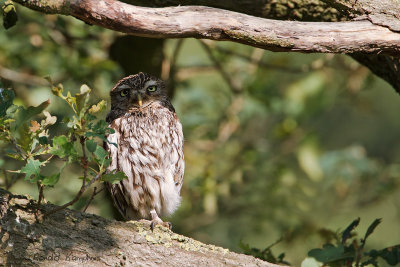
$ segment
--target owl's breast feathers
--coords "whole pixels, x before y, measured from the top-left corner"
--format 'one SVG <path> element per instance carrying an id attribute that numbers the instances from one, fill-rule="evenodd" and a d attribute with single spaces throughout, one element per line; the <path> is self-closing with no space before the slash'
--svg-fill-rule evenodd
<path id="1" fill-rule="evenodd" d="M 123 171 L 128 178 L 115 185 L 109 185 L 115 204 L 126 219 L 148 218 L 150 209 L 155 208 L 158 214 L 165 215 L 171 214 L 178 206 L 180 202 L 180 190 L 182 185 L 184 169 L 183 140 L 182 127 L 174 111 L 163 105 L 153 105 L 145 109 L 131 111 L 124 114 L 118 113 L 114 115 L 112 110 L 107 117 L 110 125 L 116 132 L 107 136 L 110 143 L 117 143 L 117 148 L 113 145 L 106 145 L 107 149 L 110 154 L 111 161 L 108 171 L 114 170 Z"/>

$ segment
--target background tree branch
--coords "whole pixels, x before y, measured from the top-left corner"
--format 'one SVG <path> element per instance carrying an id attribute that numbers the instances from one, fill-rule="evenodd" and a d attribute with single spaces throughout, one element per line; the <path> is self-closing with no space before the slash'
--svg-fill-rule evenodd
<path id="1" fill-rule="evenodd" d="M 120 222 L 81 212 L 65 209 L 50 216 L 42 222 L 37 222 L 34 214 L 36 207 L 35 201 L 26 196 L 14 195 L 7 191 L 0 189 L 0 237 L 1 241 L 0 264 L 7 266 L 80 266 L 84 265 L 97 266 L 125 266 L 159 264 L 166 266 L 260 266 L 270 267 L 279 266 L 252 257 L 231 252 L 223 248 L 204 244 L 190 238 L 176 234 L 165 228 L 158 227 L 152 232 L 147 221 L 140 221 L 132 223 Z M 55 209 L 54 205 L 46 205 L 41 207 L 41 213 Z"/>

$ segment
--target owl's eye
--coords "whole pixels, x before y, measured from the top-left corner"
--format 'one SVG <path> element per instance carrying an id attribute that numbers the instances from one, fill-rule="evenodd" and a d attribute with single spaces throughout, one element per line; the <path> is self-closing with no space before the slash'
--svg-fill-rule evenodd
<path id="1" fill-rule="evenodd" d="M 155 85 L 151 85 L 147 87 L 147 91 L 150 92 L 155 92 L 157 90 L 157 86 Z"/>
<path id="2" fill-rule="evenodd" d="M 128 95 L 129 91 L 128 89 L 125 89 L 121 91 L 120 94 L 123 98 L 124 97 Z"/>

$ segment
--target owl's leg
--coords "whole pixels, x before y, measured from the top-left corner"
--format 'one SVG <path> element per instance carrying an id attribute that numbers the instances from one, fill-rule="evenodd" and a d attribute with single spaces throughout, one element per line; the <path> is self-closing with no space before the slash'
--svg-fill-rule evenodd
<path id="1" fill-rule="evenodd" d="M 172 224 L 169 222 L 163 222 L 159 217 L 155 209 L 152 209 L 150 212 L 152 220 L 151 219 L 151 224 L 150 226 L 152 231 L 153 231 L 156 225 L 161 225 L 168 228 L 168 229 L 172 229 Z"/>

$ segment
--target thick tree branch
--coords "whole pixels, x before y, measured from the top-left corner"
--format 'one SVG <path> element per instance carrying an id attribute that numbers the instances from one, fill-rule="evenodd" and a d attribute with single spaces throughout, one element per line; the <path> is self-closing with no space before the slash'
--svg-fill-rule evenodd
<path id="1" fill-rule="evenodd" d="M 88 23 L 97 25 L 114 30 L 130 34 L 148 37 L 165 38 L 183 38 L 190 37 L 217 40 L 233 41 L 273 51 L 287 51 L 333 53 L 366 53 L 400 55 L 400 34 L 394 32 L 385 27 L 375 25 L 367 20 L 334 23 L 326 22 L 313 22 L 279 21 L 255 17 L 239 13 L 209 7 L 189 6 L 158 8 L 150 8 L 134 6 L 113 0 L 80 0 L 68 1 L 57 0 L 57 5 L 49 5 L 49 1 L 37 1 L 15 0 L 18 2 L 31 8 L 40 9 L 44 12 L 57 13 L 74 16 Z"/>
<path id="2" fill-rule="evenodd" d="M 343 14 L 334 8 L 331 7 L 330 3 L 325 3 L 321 0 L 250 0 L 237 0 L 233 1 L 221 0 L 165 0 L 161 1 L 157 0 L 122 0 L 120 1 L 135 5 L 153 7 L 162 7 L 184 5 L 193 5 L 214 7 L 238 12 L 259 17 L 274 19 L 285 20 L 312 21 L 336 21 L 349 20 L 349 14 Z"/>
<path id="3" fill-rule="evenodd" d="M 50 216 L 40 223 L 35 220 L 34 212 L 36 207 L 36 202 L 25 196 L 14 195 L 0 188 L 0 237 L 1 241 L 0 258 L 0 265 L 9 266 L 157 266 L 252 266 L 279 267 L 277 265 L 262 261 L 249 256 L 233 253 L 223 248 L 204 244 L 190 238 L 176 234 L 163 227 L 156 227 L 153 233 L 150 229 L 150 223 L 146 221 L 140 221 L 132 223 L 119 222 L 94 215 L 65 209 Z M 46 205 L 42 207 L 42 213 L 54 209 L 54 205 Z"/>

